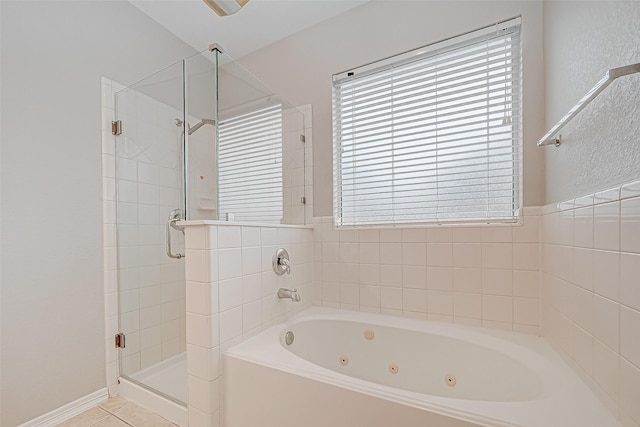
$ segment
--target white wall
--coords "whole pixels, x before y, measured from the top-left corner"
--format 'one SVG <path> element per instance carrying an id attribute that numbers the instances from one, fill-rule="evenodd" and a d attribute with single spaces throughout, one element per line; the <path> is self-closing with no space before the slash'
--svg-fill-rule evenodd
<path id="1" fill-rule="evenodd" d="M 332 74 L 395 54 L 522 14 L 523 18 L 524 133 L 524 206 L 540 206 L 544 199 L 544 151 L 536 149 L 535 142 L 543 132 L 543 107 L 544 99 L 542 51 L 542 2 L 506 1 L 491 2 L 481 1 L 460 2 L 442 1 L 373 1 L 273 44 L 240 59 L 240 62 L 295 105 L 312 104 L 314 109 L 314 194 L 315 216 L 332 215 L 332 155 L 331 90 Z"/>
<path id="2" fill-rule="evenodd" d="M 640 62 L 640 3 L 636 1 L 587 1 L 581 2 L 547 1 L 544 5 L 544 52 L 546 92 L 546 124 L 549 129 L 611 68 Z M 640 150 L 638 146 L 638 117 L 640 109 L 637 99 L 640 92 L 640 74 L 622 78 L 613 84 L 561 131 L 563 144 L 560 148 L 546 147 L 546 203 L 562 201 L 635 180 L 639 177 L 640 163 Z"/>
<path id="3" fill-rule="evenodd" d="M 2 7 L 2 200 L 2 373 L 2 425 L 17 425 L 105 386 L 104 297 L 102 282 L 101 129 L 100 77 L 104 75 L 121 82 L 132 82 L 195 52 L 126 2 L 74 1 L 21 2 L 3 1 Z"/>

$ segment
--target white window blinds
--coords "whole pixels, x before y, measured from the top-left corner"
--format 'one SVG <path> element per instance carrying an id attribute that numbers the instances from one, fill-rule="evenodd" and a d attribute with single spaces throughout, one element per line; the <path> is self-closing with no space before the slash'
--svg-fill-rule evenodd
<path id="1" fill-rule="evenodd" d="M 334 213 L 337 225 L 353 225 L 467 221 L 490 222 L 515 220 L 520 203 L 521 123 L 521 68 L 520 17 L 455 38 L 351 71 L 334 75 L 333 91 L 334 155 Z"/>
<path id="2" fill-rule="evenodd" d="M 237 221 L 280 223 L 283 215 L 282 176 L 282 108 L 280 104 L 220 121 L 218 132 L 218 146 L 219 218 L 224 219 L 227 213 L 232 213 Z"/>

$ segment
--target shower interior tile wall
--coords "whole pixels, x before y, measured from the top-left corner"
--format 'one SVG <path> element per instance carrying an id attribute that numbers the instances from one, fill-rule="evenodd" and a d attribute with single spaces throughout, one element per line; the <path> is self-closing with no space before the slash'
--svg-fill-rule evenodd
<path id="1" fill-rule="evenodd" d="M 335 229 L 331 217 L 317 218 L 314 229 L 314 256 L 315 304 L 338 308 L 373 312 L 518 331 L 535 334 L 539 333 L 539 208 L 524 208 L 523 225 L 460 227 L 441 226 L 426 228 Z"/>
<path id="2" fill-rule="evenodd" d="M 120 95 L 119 116 L 123 123 L 123 134 L 116 139 L 117 149 L 110 131 L 110 123 L 114 116 L 113 101 L 115 93 L 125 87 L 103 78 L 103 172 L 105 183 L 105 286 L 108 323 L 107 343 L 108 363 L 114 364 L 107 374 L 109 386 L 115 383 L 115 363 L 117 356 L 112 340 L 116 331 L 126 334 L 126 348 L 122 350 L 121 374 L 130 374 L 176 355 L 185 351 L 185 313 L 184 264 L 165 255 L 164 223 L 170 211 L 177 207 L 179 178 L 178 151 L 181 128 L 176 127 L 174 119 L 182 116 L 179 111 L 140 93 L 131 92 Z M 175 250 L 183 251 L 183 243 L 178 242 L 180 235 L 176 233 Z"/>
<path id="3" fill-rule="evenodd" d="M 545 207 L 542 216 L 542 333 L 611 410 L 626 426 L 640 426 L 640 407 L 637 400 L 640 395 L 640 236 L 640 181 L 616 188 Z"/>

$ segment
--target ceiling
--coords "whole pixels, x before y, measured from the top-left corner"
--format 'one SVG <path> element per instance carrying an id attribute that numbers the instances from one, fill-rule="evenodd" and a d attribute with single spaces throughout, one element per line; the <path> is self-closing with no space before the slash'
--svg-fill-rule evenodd
<path id="1" fill-rule="evenodd" d="M 164 0 L 160 1 L 140 0 L 128 0 L 137 8 L 198 51 L 204 50 L 214 41 L 224 48 L 227 53 L 236 59 L 288 36 L 365 3 L 370 0 L 251 0 L 236 14 L 224 17 L 217 16 L 202 0 Z"/>

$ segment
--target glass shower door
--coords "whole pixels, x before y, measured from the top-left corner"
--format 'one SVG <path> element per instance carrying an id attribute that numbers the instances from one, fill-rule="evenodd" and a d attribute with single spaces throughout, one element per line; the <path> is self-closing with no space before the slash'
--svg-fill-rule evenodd
<path id="1" fill-rule="evenodd" d="M 173 65 L 117 93 L 115 100 L 116 120 L 121 121 L 121 134 L 116 137 L 116 187 L 119 332 L 124 335 L 125 346 L 119 350 L 119 373 L 124 377 L 182 403 L 187 402 L 184 260 L 167 256 L 167 236 L 171 239 L 173 253 L 184 253 L 184 237 L 180 231 L 172 228 L 166 229 L 168 218 L 175 209 L 185 210 L 183 176 L 183 158 L 184 130 L 182 61 Z"/>

